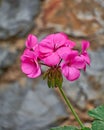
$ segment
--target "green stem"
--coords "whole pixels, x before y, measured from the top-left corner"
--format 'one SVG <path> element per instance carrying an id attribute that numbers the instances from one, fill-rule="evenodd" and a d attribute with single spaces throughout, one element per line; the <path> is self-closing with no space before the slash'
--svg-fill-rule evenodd
<path id="1" fill-rule="evenodd" d="M 68 99 L 65 94 L 62 88 L 58 87 L 66 103 L 70 109 L 74 116 L 77 121 L 81 127 L 82 128 L 84 128 L 84 126 L 80 119 L 79 118 L 73 107 Z"/>

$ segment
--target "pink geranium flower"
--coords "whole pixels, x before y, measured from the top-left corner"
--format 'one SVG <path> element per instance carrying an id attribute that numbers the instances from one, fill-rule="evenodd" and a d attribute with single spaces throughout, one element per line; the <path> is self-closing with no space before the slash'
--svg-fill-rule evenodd
<path id="1" fill-rule="evenodd" d="M 39 64 L 38 64 L 36 55 L 34 55 L 34 52 L 33 52 L 28 49 L 26 49 L 21 57 L 21 68 L 22 70 L 27 76 L 31 78 L 35 78 L 39 76 L 41 74 L 41 70 Z"/>
<path id="2" fill-rule="evenodd" d="M 63 58 L 64 62 L 62 62 L 61 67 L 62 72 L 65 77 L 69 80 L 72 81 L 78 79 L 80 75 L 80 69 L 83 69 L 85 64 L 84 65 L 84 61 L 83 58 L 80 57 L 77 51 L 69 51 L 71 52 L 67 55 L 65 55 L 67 54 L 63 55 Z"/>
<path id="3" fill-rule="evenodd" d="M 87 49 L 89 48 L 90 44 L 88 41 L 83 40 L 82 43 L 82 51 L 80 56 L 82 57 L 80 58 L 83 58 L 85 62 L 84 71 L 86 68 L 86 62 L 89 66 L 90 64 L 90 58 L 88 54 Z"/>
<path id="4" fill-rule="evenodd" d="M 74 43 L 70 42 L 67 37 L 64 33 L 55 33 L 57 34 L 52 34 L 48 36 L 40 42 L 39 48 L 40 54 L 40 59 L 41 59 L 43 60 L 45 64 L 52 66 L 57 65 L 59 62 L 61 58 L 64 53 L 69 52 L 72 47 L 73 45 L 74 47 Z"/>
<path id="5" fill-rule="evenodd" d="M 26 48 L 21 57 L 21 68 L 24 73 L 29 77 L 31 78 L 35 78 L 39 76 L 41 74 L 41 70 L 40 65 L 47 65 L 51 67 L 55 67 L 55 69 L 60 68 L 63 74 L 68 80 L 72 81 L 78 79 L 80 75 L 80 70 L 83 69 L 85 70 L 86 68 L 86 64 L 90 65 L 90 60 L 87 50 L 89 46 L 89 42 L 87 41 L 82 41 L 82 51 L 79 55 L 78 51 L 74 50 L 73 49 L 75 45 L 75 42 L 71 41 L 66 34 L 62 33 L 55 33 L 57 34 L 53 34 L 46 36 L 39 44 L 37 38 L 37 37 L 31 34 L 28 37 L 25 44 L 26 44 Z"/>

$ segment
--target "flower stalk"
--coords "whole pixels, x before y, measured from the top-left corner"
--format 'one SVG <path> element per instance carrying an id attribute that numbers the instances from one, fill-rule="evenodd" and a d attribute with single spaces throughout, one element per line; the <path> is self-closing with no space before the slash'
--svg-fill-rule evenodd
<path id="1" fill-rule="evenodd" d="M 81 127 L 82 128 L 84 128 L 84 126 L 82 122 L 79 118 L 77 114 L 72 105 L 66 96 L 62 88 L 58 87 L 60 91 L 60 92 L 62 95 L 65 101 L 68 106 L 69 110 L 70 109 L 74 116 L 77 121 Z"/>

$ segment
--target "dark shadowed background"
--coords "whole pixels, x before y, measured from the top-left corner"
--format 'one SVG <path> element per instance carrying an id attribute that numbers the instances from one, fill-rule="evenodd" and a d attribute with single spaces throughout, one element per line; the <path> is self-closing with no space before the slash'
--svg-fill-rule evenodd
<path id="1" fill-rule="evenodd" d="M 60 95 L 58 91 L 53 89 L 48 89 L 46 82 L 42 80 L 42 77 L 35 79 L 30 79 L 25 76 L 21 71 L 20 66 L 20 56 L 24 50 L 26 37 L 30 33 L 35 34 L 40 39 L 41 39 L 48 34 L 56 32 L 64 32 L 68 34 L 69 38 L 77 42 L 77 48 L 80 49 L 80 43 L 82 39 L 86 39 L 90 41 L 91 45 L 89 51 L 91 59 L 91 66 L 87 67 L 87 71 L 81 73 L 81 78 L 74 82 L 69 82 L 64 79 L 63 87 L 66 92 L 68 97 L 76 108 L 76 110 L 83 121 L 88 127 L 91 120 L 87 115 L 87 110 L 88 110 L 101 104 L 104 103 L 104 0 L 0 0 L 0 130 L 49 130 L 50 127 L 55 126 L 69 124 L 77 124 L 74 118 L 71 113 L 67 111 L 66 106 L 63 101 L 59 96 Z M 43 72 L 47 69 L 46 68 L 42 68 Z"/>

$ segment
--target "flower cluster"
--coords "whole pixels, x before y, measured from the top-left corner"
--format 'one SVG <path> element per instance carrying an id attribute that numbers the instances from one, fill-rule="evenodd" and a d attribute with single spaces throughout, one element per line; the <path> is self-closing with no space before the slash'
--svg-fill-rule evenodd
<path id="1" fill-rule="evenodd" d="M 51 34 L 47 36 L 39 42 L 37 39 L 37 37 L 31 34 L 28 37 L 26 41 L 26 48 L 23 53 L 21 57 L 21 68 L 24 73 L 29 77 L 31 78 L 35 78 L 41 75 L 41 65 L 43 64 L 52 68 L 60 68 L 61 72 L 66 78 L 67 79 L 71 81 L 78 79 L 80 75 L 80 70 L 85 70 L 87 64 L 90 65 L 90 60 L 87 50 L 89 46 L 89 42 L 84 40 L 81 44 L 82 48 L 82 50 L 81 52 L 77 52 L 79 51 L 74 49 L 76 43 L 70 40 L 66 34 L 62 33 L 57 33 L 55 34 Z"/>

